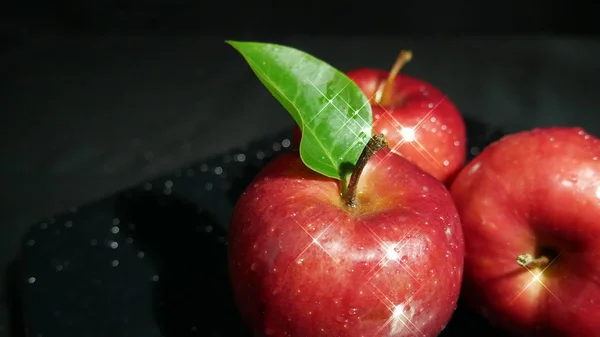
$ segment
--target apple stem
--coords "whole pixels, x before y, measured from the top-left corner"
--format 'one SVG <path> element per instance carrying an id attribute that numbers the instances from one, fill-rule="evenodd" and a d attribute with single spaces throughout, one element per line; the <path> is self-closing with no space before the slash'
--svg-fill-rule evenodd
<path id="1" fill-rule="evenodd" d="M 392 96 L 393 86 L 395 79 L 402 68 L 405 65 L 412 59 L 412 51 L 406 50 L 402 50 L 399 55 L 394 64 L 387 78 L 386 82 L 380 87 L 376 93 L 375 98 L 376 102 L 383 106 L 388 106 L 390 102 Z"/>
<path id="2" fill-rule="evenodd" d="M 356 198 L 358 183 L 360 177 L 370 158 L 378 151 L 389 146 L 384 134 L 378 134 L 373 136 L 372 136 L 360 155 L 352 173 L 348 184 L 345 196 L 345 204 L 350 207 L 354 208 L 357 207 L 357 203 Z"/>
<path id="3" fill-rule="evenodd" d="M 533 256 L 529 254 L 522 254 L 517 257 L 517 262 L 520 266 L 524 267 L 533 268 L 542 268 L 548 265 L 550 262 L 549 258 L 543 255 L 537 258 L 533 258 Z"/>

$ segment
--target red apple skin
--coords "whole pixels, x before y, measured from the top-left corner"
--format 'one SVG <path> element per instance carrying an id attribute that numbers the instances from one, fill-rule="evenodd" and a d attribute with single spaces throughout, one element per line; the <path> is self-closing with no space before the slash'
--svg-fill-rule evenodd
<path id="1" fill-rule="evenodd" d="M 422 80 L 400 74 L 395 78 L 392 96 L 394 104 L 384 107 L 376 103 L 372 105 L 373 117 L 373 134 L 385 134 L 392 150 L 404 157 L 449 186 L 452 180 L 465 164 L 467 150 L 466 131 L 464 121 L 459 111 L 450 99 L 433 85 Z M 368 98 L 373 98 L 380 85 L 386 81 L 389 73 L 382 70 L 364 68 L 348 72 L 347 76 L 354 81 Z M 300 143 L 301 133 L 296 129 L 294 137 L 296 145 Z M 406 138 L 407 133 L 403 132 L 403 128 L 411 128 L 414 132 L 412 137 Z"/>
<path id="2" fill-rule="evenodd" d="M 436 336 L 448 322 L 455 309 L 461 285 L 464 248 L 459 218 L 448 191 L 441 183 L 401 157 L 385 149 L 376 153 L 369 161 L 359 181 L 357 198 L 359 205 L 355 210 L 345 206 L 339 193 L 341 184 L 336 180 L 324 177 L 307 168 L 297 154 L 289 153 L 279 156 L 262 170 L 238 201 L 233 215 L 228 239 L 229 265 L 236 302 L 243 317 L 256 336 L 290 337 Z M 394 310 L 399 317 L 394 319 Z"/>
<path id="3" fill-rule="evenodd" d="M 491 321 L 520 336 L 577 337 L 600 335 L 600 189 L 600 141 L 579 128 L 556 127 L 532 130 L 509 135 L 489 146 L 460 172 L 451 188 L 463 225 L 466 252 L 465 263 L 464 294 L 466 301 L 479 310 Z M 527 253 L 536 256 L 536 249 L 554 249 L 559 258 L 549 257 L 553 261 L 540 277 L 541 283 L 532 278 L 544 268 L 528 270 L 516 263 L 516 256 Z"/>

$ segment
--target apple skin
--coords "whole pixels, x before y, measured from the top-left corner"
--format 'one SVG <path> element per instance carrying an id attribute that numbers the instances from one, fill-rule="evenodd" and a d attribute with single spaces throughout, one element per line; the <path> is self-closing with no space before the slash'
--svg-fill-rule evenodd
<path id="1" fill-rule="evenodd" d="M 580 128 L 552 127 L 521 132 L 507 136 L 487 147 L 459 173 L 451 188 L 463 225 L 466 255 L 463 298 L 492 322 L 519 336 L 540 336 L 571 337 L 598 336 L 600 329 L 600 165 L 600 141 Z M 522 254 L 539 255 L 540 251 L 553 252 L 547 256 L 551 262 L 545 271 L 541 268 L 526 269 L 516 263 L 516 257 Z M 533 278 L 542 271 L 539 283 Z"/>
<path id="2" fill-rule="evenodd" d="M 395 79 L 392 95 L 394 103 L 388 106 L 382 106 L 375 102 L 371 105 L 373 114 L 373 134 L 385 134 L 392 150 L 404 157 L 449 186 L 452 180 L 464 165 L 467 152 L 466 127 L 461 114 L 451 100 L 438 89 L 431 84 L 419 79 L 398 73 Z M 345 74 L 353 80 L 368 98 L 372 98 L 382 83 L 386 82 L 389 72 L 375 69 L 364 68 L 351 71 Z M 294 133 L 295 144 L 300 144 L 301 133 L 298 128 Z M 407 127 L 408 132 L 402 129 Z"/>
<path id="3" fill-rule="evenodd" d="M 228 236 L 229 267 L 235 299 L 242 316 L 256 336 L 294 337 L 369 336 L 436 336 L 445 326 L 455 310 L 462 278 L 464 246 L 459 218 L 449 193 L 439 181 L 388 149 L 382 149 L 370 158 L 360 178 L 357 190 L 358 207 L 353 209 L 344 204 L 340 195 L 340 182 L 318 174 L 305 166 L 297 153 L 282 154 L 267 165 L 249 186 L 236 204 Z"/>

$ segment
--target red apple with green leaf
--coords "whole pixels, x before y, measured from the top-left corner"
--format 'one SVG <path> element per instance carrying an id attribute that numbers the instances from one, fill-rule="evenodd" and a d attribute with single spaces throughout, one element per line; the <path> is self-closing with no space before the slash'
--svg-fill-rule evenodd
<path id="1" fill-rule="evenodd" d="M 401 51 L 390 72 L 377 69 L 363 68 L 348 72 L 347 76 L 352 79 L 369 99 L 372 106 L 374 133 L 384 133 L 393 152 L 398 153 L 443 182 L 449 184 L 465 163 L 466 155 L 466 131 L 463 119 L 457 108 L 449 98 L 433 85 L 422 80 L 399 73 L 402 67 L 412 59 L 412 51 Z M 298 145 L 300 141 L 301 133 L 296 129 L 294 137 Z"/>
<path id="2" fill-rule="evenodd" d="M 465 299 L 493 322 L 520 336 L 571 337 L 596 336 L 600 334 L 600 199 L 600 141 L 580 128 L 554 127 L 521 132 L 507 136 L 489 146 L 461 171 L 450 188 L 462 220 L 466 246 L 464 290 Z"/>
<path id="3" fill-rule="evenodd" d="M 459 218 L 449 193 L 442 183 L 389 149 L 384 134 L 372 135 L 372 112 L 367 98 L 349 78 L 329 65 L 299 50 L 278 45 L 229 41 L 231 45 L 242 54 L 257 76 L 294 118 L 303 131 L 303 139 L 299 152 L 284 154 L 271 161 L 257 176 L 237 202 L 228 232 L 229 265 L 235 299 L 243 318 L 256 336 L 294 337 L 341 336 L 351 337 L 370 336 L 436 336 L 445 326 L 455 310 L 462 277 L 463 241 Z"/>

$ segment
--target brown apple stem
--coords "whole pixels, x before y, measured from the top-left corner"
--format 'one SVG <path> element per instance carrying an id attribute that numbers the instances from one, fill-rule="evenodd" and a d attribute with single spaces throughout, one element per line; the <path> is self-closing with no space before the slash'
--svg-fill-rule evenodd
<path id="1" fill-rule="evenodd" d="M 543 255 L 535 259 L 532 255 L 528 254 L 521 254 L 516 259 L 518 264 L 523 267 L 532 268 L 542 268 L 547 266 L 550 262 L 549 258 Z"/>
<path id="2" fill-rule="evenodd" d="M 383 106 L 388 106 L 390 102 L 392 96 L 393 84 L 398 74 L 404 65 L 406 65 L 412 58 L 412 51 L 406 50 L 402 50 L 399 55 L 394 64 L 388 76 L 386 81 L 383 85 L 379 87 L 375 96 L 376 102 Z"/>
<path id="3" fill-rule="evenodd" d="M 360 155 L 352 173 L 347 188 L 345 198 L 345 204 L 350 207 L 355 208 L 357 205 L 356 197 L 358 184 L 360 177 L 370 158 L 378 151 L 389 146 L 384 134 L 378 134 L 376 135 L 372 136 Z"/>

